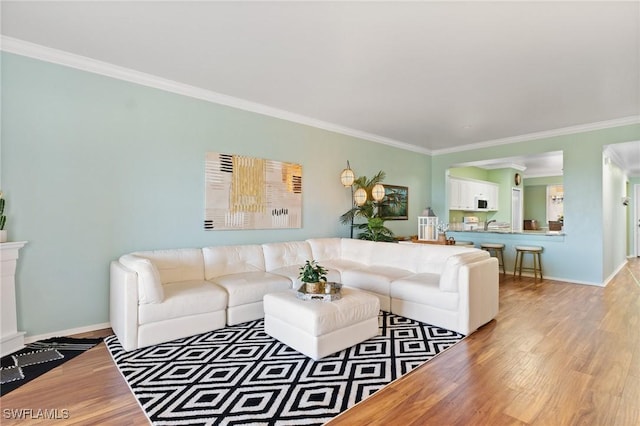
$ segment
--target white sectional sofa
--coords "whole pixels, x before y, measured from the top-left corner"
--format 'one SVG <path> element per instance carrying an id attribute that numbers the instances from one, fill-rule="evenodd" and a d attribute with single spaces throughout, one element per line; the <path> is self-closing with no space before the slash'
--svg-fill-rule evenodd
<path id="1" fill-rule="evenodd" d="M 125 254 L 111 264 L 110 314 L 112 327 L 125 350 L 131 350 L 264 317 L 263 298 L 265 294 L 297 288 L 299 268 L 308 260 L 314 259 L 329 270 L 328 280 L 368 292 L 378 297 L 381 309 L 403 316 L 468 335 L 495 317 L 498 312 L 498 262 L 487 251 L 455 246 L 387 243 L 340 238 L 320 238 L 292 242 L 150 251 Z"/>

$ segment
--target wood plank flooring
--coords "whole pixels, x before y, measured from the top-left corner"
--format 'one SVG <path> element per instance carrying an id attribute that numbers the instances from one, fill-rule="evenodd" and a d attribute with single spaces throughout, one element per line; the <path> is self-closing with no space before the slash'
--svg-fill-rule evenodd
<path id="1" fill-rule="evenodd" d="M 357 425 L 613 425 L 627 426 L 640 425 L 640 259 L 635 258 L 604 288 L 546 280 L 535 285 L 531 277 L 513 281 L 509 276 L 502 279 L 500 287 L 500 313 L 496 319 L 452 348 L 331 421 L 328 426 Z M 87 352 L 1 398 L 0 424 L 5 425 L 24 424 L 89 425 L 147 425 L 148 421 L 111 359 L 103 343 Z M 35 415 L 38 409 L 68 410 L 68 419 L 13 419 L 14 413 L 31 409 Z M 109 329 L 84 334 L 79 337 L 105 336 L 111 333 Z"/>

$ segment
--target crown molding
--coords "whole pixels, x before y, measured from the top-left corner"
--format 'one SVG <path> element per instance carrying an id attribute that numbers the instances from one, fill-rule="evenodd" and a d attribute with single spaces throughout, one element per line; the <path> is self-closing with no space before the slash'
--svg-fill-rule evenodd
<path id="1" fill-rule="evenodd" d="M 640 115 L 528 134 L 438 150 L 431 150 L 382 136 L 358 130 L 254 102 L 226 95 L 145 73 L 97 60 L 3 35 L 0 39 L 0 50 L 7 52 L 40 60 L 157 89 L 234 108 L 309 126 L 405 150 L 432 156 L 473 150 L 533 140 L 640 123 Z"/>
<path id="2" fill-rule="evenodd" d="M 503 163 L 494 163 L 478 166 L 488 170 L 497 169 L 509 168 L 517 170 L 521 172 L 524 172 L 527 168 L 527 167 L 521 164 L 514 163 L 510 162 L 507 162 Z"/>
<path id="3" fill-rule="evenodd" d="M 640 115 L 636 115 L 622 118 L 579 125 L 528 134 L 500 139 L 493 140 L 467 145 L 460 147 L 448 148 L 432 151 L 432 155 L 439 155 L 467 151 L 478 149 L 498 146 L 540 139 L 598 130 L 627 125 L 640 124 Z"/>
<path id="4" fill-rule="evenodd" d="M 10 37 L 2 36 L 0 40 L 0 50 L 7 52 L 48 62 L 153 88 L 214 103 L 317 128 L 406 150 L 424 154 L 431 155 L 431 151 L 404 142 L 365 132 L 288 111 L 275 108 L 262 104 L 226 95 L 145 73 L 52 48 Z"/>

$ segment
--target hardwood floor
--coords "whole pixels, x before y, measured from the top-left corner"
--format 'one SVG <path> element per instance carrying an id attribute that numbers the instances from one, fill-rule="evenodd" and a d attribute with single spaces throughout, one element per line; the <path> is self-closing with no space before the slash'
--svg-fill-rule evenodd
<path id="1" fill-rule="evenodd" d="M 640 424 L 640 259 L 635 258 L 604 288 L 545 280 L 535 285 L 530 277 L 516 282 L 508 276 L 501 281 L 500 312 L 496 319 L 452 348 L 331 421 L 328 426 L 355 425 L 612 425 L 630 426 Z M 96 347 L 0 399 L 2 425 L 22 424 L 147 425 L 147 420 L 103 345 Z M 18 420 L 9 418 L 16 409 L 31 410 L 36 413 L 38 409 L 68 410 L 68 420 Z M 81 337 L 108 336 L 109 329 L 81 335 Z"/>

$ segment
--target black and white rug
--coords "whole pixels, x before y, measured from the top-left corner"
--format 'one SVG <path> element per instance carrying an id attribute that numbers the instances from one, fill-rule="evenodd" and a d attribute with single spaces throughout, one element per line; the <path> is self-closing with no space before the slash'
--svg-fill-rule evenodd
<path id="1" fill-rule="evenodd" d="M 101 342 L 103 338 L 84 338 L 55 337 L 27 344 L 23 349 L 1 358 L 0 379 L 0 395 L 3 396 L 19 387 L 71 359 L 77 356 Z"/>
<path id="2" fill-rule="evenodd" d="M 155 425 L 320 425 L 460 341 L 464 336 L 458 333 L 421 323 L 382 311 L 379 316 L 380 335 L 355 346 L 315 362 L 264 333 L 263 320 L 254 321 L 126 353 L 114 335 L 104 339 L 118 367 L 150 421 Z"/>

